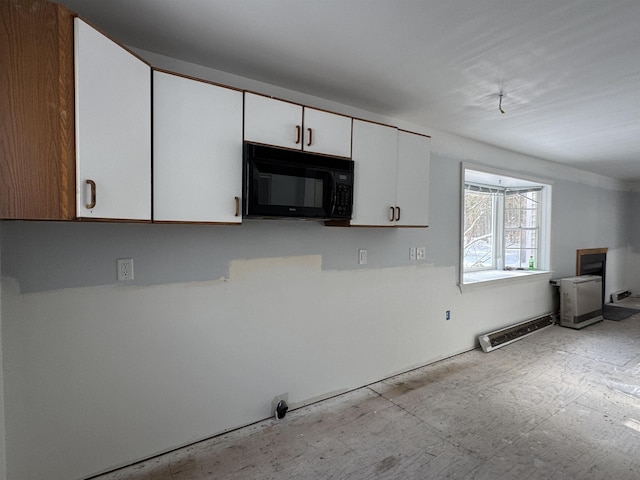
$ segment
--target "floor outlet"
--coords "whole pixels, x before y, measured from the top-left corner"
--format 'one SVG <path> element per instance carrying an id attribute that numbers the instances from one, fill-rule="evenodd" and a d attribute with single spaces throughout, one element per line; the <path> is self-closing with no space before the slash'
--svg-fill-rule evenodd
<path id="1" fill-rule="evenodd" d="M 124 258 L 122 259 L 117 259 L 117 280 L 120 281 L 134 280 L 133 259 L 131 258 Z"/>
<path id="2" fill-rule="evenodd" d="M 365 249 L 359 249 L 358 254 L 358 264 L 361 265 L 367 264 L 367 250 Z"/>
<path id="3" fill-rule="evenodd" d="M 409 259 L 412 260 L 416 260 L 416 248 L 414 247 L 410 247 L 409 255 Z"/>

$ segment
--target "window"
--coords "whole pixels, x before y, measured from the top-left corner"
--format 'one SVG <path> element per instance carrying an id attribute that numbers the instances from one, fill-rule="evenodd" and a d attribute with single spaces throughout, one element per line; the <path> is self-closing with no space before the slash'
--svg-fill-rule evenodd
<path id="1" fill-rule="evenodd" d="M 502 172 L 476 169 L 465 166 L 463 172 L 461 263 L 462 283 L 472 283 L 500 278 L 509 277 L 510 273 L 537 272 L 548 269 L 550 202 L 551 186 L 547 183 L 527 178 L 520 178 L 511 174 L 506 175 Z"/>

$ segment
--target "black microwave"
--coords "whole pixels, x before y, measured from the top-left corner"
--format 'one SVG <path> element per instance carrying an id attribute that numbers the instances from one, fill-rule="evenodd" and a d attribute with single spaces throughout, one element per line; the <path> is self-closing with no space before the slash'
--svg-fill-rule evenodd
<path id="1" fill-rule="evenodd" d="M 249 218 L 289 218 L 346 220 L 351 218 L 353 199 L 354 162 L 344 158 L 321 155 L 245 142 L 243 153 L 243 216 Z"/>

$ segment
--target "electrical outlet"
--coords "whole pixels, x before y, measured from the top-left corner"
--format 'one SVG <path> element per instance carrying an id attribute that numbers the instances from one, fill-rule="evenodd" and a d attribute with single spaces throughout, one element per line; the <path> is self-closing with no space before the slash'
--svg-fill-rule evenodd
<path id="1" fill-rule="evenodd" d="M 358 264 L 361 265 L 367 264 L 367 250 L 365 249 L 359 249 L 358 254 Z"/>
<path id="2" fill-rule="evenodd" d="M 416 260 L 416 248 L 414 247 L 410 247 L 409 252 L 409 259 L 412 260 Z"/>
<path id="3" fill-rule="evenodd" d="M 124 258 L 122 259 L 117 259 L 117 281 L 123 281 L 134 280 L 133 258 Z"/>
<path id="4" fill-rule="evenodd" d="M 424 260 L 426 257 L 426 247 L 418 247 L 417 250 L 417 259 L 420 260 Z"/>

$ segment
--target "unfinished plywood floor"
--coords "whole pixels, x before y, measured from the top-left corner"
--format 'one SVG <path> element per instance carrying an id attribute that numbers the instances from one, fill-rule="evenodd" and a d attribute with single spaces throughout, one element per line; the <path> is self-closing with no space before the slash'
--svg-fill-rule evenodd
<path id="1" fill-rule="evenodd" d="M 444 479 L 640 479 L 640 314 L 619 322 L 605 321 L 578 331 L 555 326 L 488 354 L 475 350 L 290 413 L 283 421 L 269 420 L 97 478 L 104 480 L 303 479 Z"/>

